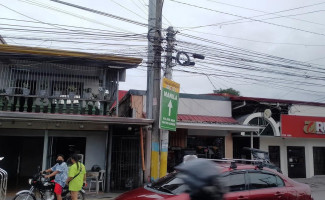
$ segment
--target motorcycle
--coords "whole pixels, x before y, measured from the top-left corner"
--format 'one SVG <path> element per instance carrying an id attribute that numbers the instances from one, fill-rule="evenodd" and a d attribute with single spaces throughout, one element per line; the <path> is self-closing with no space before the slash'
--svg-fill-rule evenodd
<path id="1" fill-rule="evenodd" d="M 38 173 L 33 176 L 33 178 L 29 179 L 28 182 L 31 187 L 29 190 L 25 190 L 19 191 L 13 199 L 14 200 L 36 200 L 36 196 L 38 195 L 39 196 L 41 200 L 56 200 L 56 195 L 54 192 L 54 188 L 55 184 L 53 180 L 50 180 L 44 177 L 44 175 Z M 71 200 L 71 195 L 68 189 L 68 186 L 67 186 L 63 188 L 62 193 L 62 199 L 65 200 Z M 78 199 L 83 200 L 85 200 L 85 193 L 84 189 L 80 189 L 82 190 L 78 192 Z"/>

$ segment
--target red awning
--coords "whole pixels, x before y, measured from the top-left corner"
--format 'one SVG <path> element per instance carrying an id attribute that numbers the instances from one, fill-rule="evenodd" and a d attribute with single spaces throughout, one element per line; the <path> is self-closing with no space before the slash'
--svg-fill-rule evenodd
<path id="1" fill-rule="evenodd" d="M 177 116 L 178 122 L 183 122 L 200 123 L 214 123 L 231 124 L 238 124 L 238 123 L 234 118 L 230 117 L 211 116 L 198 115 L 194 115 L 178 114 L 178 118 Z"/>

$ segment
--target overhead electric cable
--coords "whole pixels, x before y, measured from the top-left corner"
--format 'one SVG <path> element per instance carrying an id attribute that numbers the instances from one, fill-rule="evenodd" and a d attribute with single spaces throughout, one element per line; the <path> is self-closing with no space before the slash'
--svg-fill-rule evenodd
<path id="1" fill-rule="evenodd" d="M 225 12 L 216 10 L 214 9 L 207 8 L 200 6 L 187 3 L 182 2 L 175 0 L 169 0 L 180 4 L 181 4 L 206 10 L 210 11 L 227 15 L 233 16 L 244 19 L 248 19 L 254 21 L 262 23 L 276 26 L 289 29 L 298 31 L 313 34 L 323 36 L 325 36 L 325 34 L 321 33 L 314 32 L 302 29 L 297 28 L 284 25 L 274 23 L 252 18 L 250 17 L 246 17 L 235 14 Z"/>

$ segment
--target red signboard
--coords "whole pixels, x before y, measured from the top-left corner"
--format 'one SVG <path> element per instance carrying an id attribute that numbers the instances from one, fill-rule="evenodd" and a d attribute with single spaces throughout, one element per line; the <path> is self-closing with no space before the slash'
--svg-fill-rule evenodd
<path id="1" fill-rule="evenodd" d="M 325 117 L 315 117 L 305 116 L 285 115 L 281 115 L 281 133 L 283 137 L 293 137 L 314 138 L 325 138 Z"/>

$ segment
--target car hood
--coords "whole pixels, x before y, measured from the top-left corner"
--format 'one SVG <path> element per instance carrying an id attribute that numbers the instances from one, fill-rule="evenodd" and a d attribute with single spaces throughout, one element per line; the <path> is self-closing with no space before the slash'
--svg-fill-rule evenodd
<path id="1" fill-rule="evenodd" d="M 122 194 L 123 195 L 118 196 L 115 200 L 154 200 L 163 199 L 171 197 L 175 197 L 175 195 L 171 195 L 163 194 L 151 191 L 144 188 L 138 188 Z"/>

